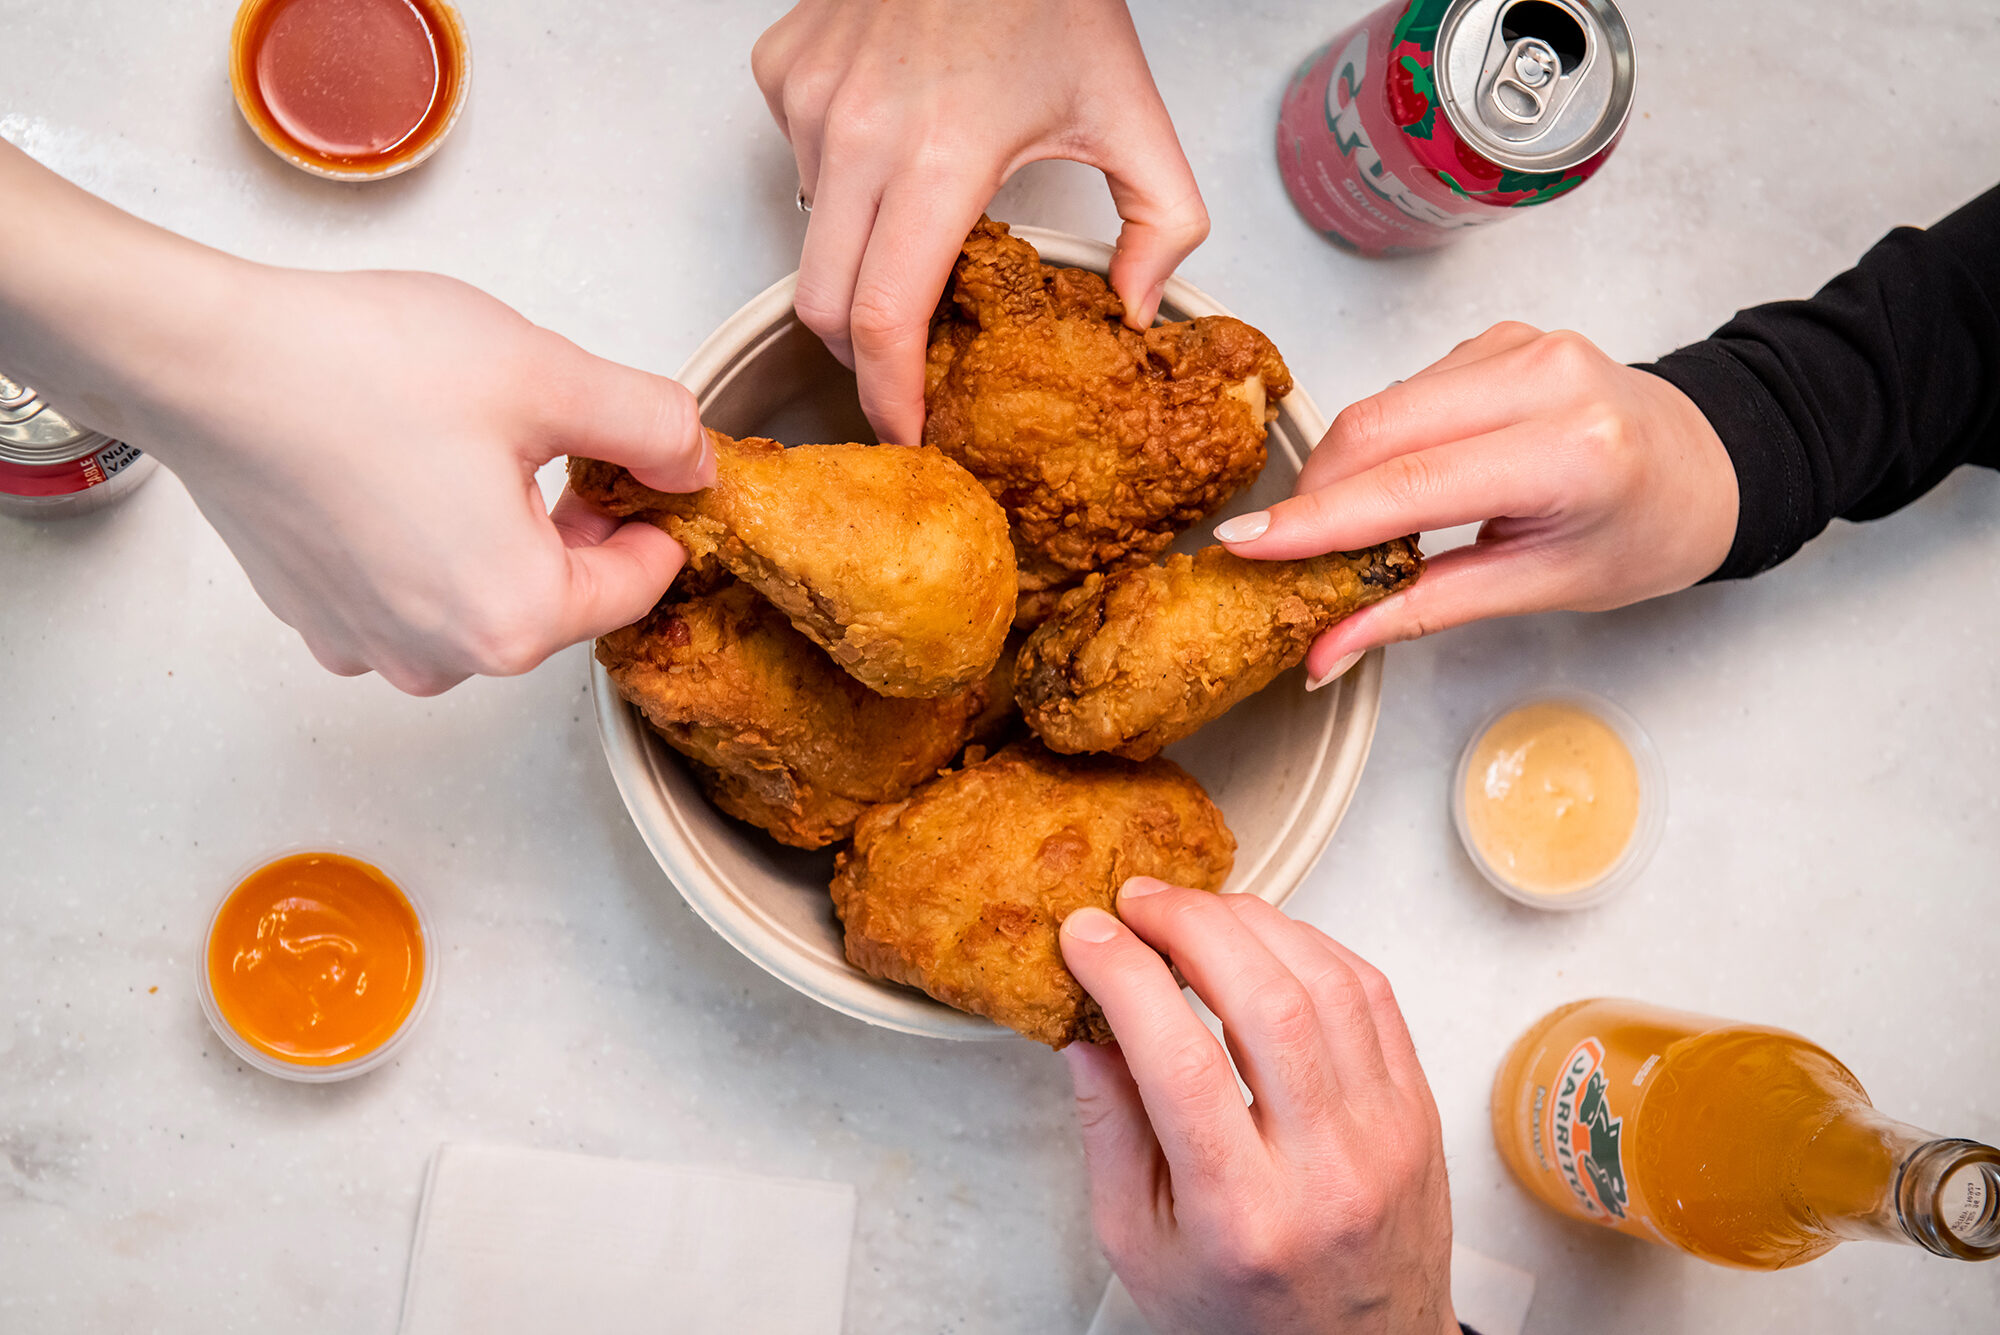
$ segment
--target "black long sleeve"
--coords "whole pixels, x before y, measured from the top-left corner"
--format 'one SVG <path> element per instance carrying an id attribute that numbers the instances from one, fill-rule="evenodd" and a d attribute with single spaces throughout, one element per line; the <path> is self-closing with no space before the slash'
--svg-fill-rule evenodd
<path id="1" fill-rule="evenodd" d="M 1715 427 L 1735 464 L 1740 492 L 1739 522 L 1732 549 L 1713 580 L 1752 576 L 1787 559 L 1835 518 L 1862 520 L 1884 516 L 1926 493 L 1962 462 L 2000 468 L 2000 188 L 1995 188 L 1927 230 L 1899 227 L 1809 300 L 1773 303 L 1740 312 L 1712 336 L 1644 367 L 1685 391 Z"/>

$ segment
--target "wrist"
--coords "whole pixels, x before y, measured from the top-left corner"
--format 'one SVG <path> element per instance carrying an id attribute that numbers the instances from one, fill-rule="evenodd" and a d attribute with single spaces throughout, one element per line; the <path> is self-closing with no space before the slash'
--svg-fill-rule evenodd
<path id="1" fill-rule="evenodd" d="M 0 143 L 0 193 L 9 203 L 0 213 L 0 251 L 10 258 L 0 269 L 0 369 L 35 388 L 79 423 L 131 441 L 172 465 L 178 433 L 160 428 L 181 416 L 203 377 L 202 362 L 221 341 L 244 272 L 254 266 L 153 226 L 83 191 L 5 143 Z"/>

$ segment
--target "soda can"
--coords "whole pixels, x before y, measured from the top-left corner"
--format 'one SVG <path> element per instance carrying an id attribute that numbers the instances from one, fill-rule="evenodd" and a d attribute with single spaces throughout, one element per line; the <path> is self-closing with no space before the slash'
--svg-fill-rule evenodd
<path id="1" fill-rule="evenodd" d="M 1392 0 L 1309 55 L 1286 88 L 1276 133 L 1280 170 L 1292 201 L 1306 219 L 1331 240 L 1367 256 L 1433 249 L 1469 228 L 1569 193 L 1595 173 L 1616 146 L 1630 112 L 1636 66 L 1629 31 L 1612 0 Z"/>
<path id="2" fill-rule="evenodd" d="M 133 446 L 75 424 L 41 398 L 36 391 L 0 374 L 0 513 L 30 518 L 66 517 L 100 509 L 135 490 L 158 464 Z"/>

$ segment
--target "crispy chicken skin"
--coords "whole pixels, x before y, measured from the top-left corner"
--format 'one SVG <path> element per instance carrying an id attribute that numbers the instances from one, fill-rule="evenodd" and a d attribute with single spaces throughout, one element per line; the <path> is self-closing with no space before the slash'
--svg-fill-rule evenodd
<path id="1" fill-rule="evenodd" d="M 1143 761 L 1213 720 L 1302 660 L 1310 644 L 1326 627 L 1416 581 L 1424 565 L 1414 540 L 1407 538 L 1366 550 L 1291 561 L 1251 561 L 1212 546 L 1191 557 L 1174 553 L 1164 564 L 1091 577 L 1064 597 L 1054 614 L 1030 636 L 1020 652 L 1015 675 L 1017 699 L 1030 726 L 1052 750 L 1065 753 L 1106 752 Z"/>
<path id="2" fill-rule="evenodd" d="M 839 668 L 748 585 L 729 580 L 718 590 L 685 596 L 678 589 L 643 621 L 600 638 L 595 651 L 623 698 L 637 706 L 668 743 L 692 759 L 711 799 L 728 814 L 761 827 L 782 843 L 811 850 L 847 837 L 861 813 L 873 804 L 898 800 L 953 760 L 986 704 L 990 686 L 984 681 L 953 696 L 901 700 L 874 694 Z"/>
<path id="3" fill-rule="evenodd" d="M 1162 758 L 1142 765 L 1107 757 L 1059 757 L 1028 740 L 926 784 L 905 800 L 871 809 L 857 822 L 852 850 L 840 854 L 831 888 L 849 961 L 873 976 L 918 987 L 941 1002 L 989 1017 L 1055 1049 L 1079 1039 L 1103 1044 L 1112 1038 L 1104 1017 L 1063 963 L 1057 933 L 1067 914 L 1087 905 L 1114 911 L 1118 889 L 1129 876 L 1146 875 L 1205 890 L 1219 890 L 1232 867 L 1236 842 L 1203 789 L 1179 767 Z"/>
<path id="4" fill-rule="evenodd" d="M 966 470 L 932 449 L 854 444 L 803 445 L 791 448 L 760 438 L 737 440 L 711 431 L 718 455 L 718 481 L 705 490 L 680 496 L 648 489 L 618 465 L 572 457 L 568 481 L 578 495 L 614 515 L 643 517 L 664 527 L 698 559 L 712 556 L 759 591 L 858 680 L 884 696 L 923 697 L 953 696 L 985 677 L 1000 654 L 1014 613 L 1016 572 L 1004 514 Z"/>
<path id="5" fill-rule="evenodd" d="M 1203 317 L 1137 332 L 1123 325 L 1124 306 L 1102 277 L 1088 271 L 1044 266 L 1031 244 L 1010 235 L 1006 225 L 983 218 L 967 239 L 933 326 L 927 364 L 925 440 L 970 469 L 1004 507 L 1013 526 L 1022 595 L 1016 624 L 1033 625 L 1053 607 L 1056 596 L 1094 570 L 1149 562 L 1178 535 L 1256 477 L 1265 462 L 1265 426 L 1276 412 L 1267 405 L 1291 391 L 1291 377 L 1277 350 L 1263 334 L 1233 317 Z"/>

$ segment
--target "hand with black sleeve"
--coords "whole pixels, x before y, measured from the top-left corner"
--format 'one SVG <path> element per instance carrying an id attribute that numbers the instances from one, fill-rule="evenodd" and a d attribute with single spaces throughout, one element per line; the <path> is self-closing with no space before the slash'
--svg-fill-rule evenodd
<path id="1" fill-rule="evenodd" d="M 1281 559 L 1372 545 L 1414 531 L 1481 522 L 1478 542 L 1437 556 L 1417 585 L 1330 628 L 1306 659 L 1313 685 L 1324 684 L 1367 649 L 1489 617 L 1549 610 L 1606 610 L 1704 581 L 1751 576 L 1784 561 L 1834 519 L 1871 520 L 1911 503 L 1962 463 L 2000 467 L 2000 189 L 1994 189 L 1927 230 L 1898 228 L 1809 300 L 1773 303 L 1741 312 L 1709 338 L 1639 368 L 1618 365 L 1580 335 L 1505 323 L 1467 342 L 1424 371 L 1342 411 L 1306 466 L 1294 498 L 1218 526 L 1217 537 L 1242 557 Z"/>

